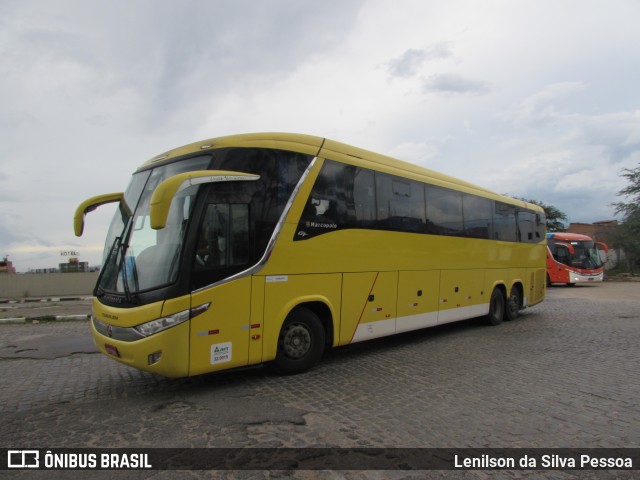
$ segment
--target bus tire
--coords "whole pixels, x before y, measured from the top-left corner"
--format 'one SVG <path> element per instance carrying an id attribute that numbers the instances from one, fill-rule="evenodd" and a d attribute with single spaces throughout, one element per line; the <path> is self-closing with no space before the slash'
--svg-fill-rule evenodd
<path id="1" fill-rule="evenodd" d="M 490 307 L 489 312 L 485 318 L 486 323 L 492 326 L 499 325 L 503 320 L 505 312 L 505 300 L 504 296 L 502 292 L 499 288 L 495 288 L 492 293 L 490 301 Z"/>
<path id="2" fill-rule="evenodd" d="M 311 368 L 321 359 L 325 344 L 325 333 L 321 322 L 315 313 L 305 308 L 296 308 L 289 315 L 282 326 L 279 336 L 276 358 L 271 364 L 272 369 L 280 374 L 287 375 L 301 373 Z"/>
<path id="3" fill-rule="evenodd" d="M 522 302 L 519 287 L 515 286 L 511 288 L 511 292 L 508 299 L 507 298 L 505 313 L 505 320 L 509 321 L 514 320 L 518 318 L 520 309 Z"/>

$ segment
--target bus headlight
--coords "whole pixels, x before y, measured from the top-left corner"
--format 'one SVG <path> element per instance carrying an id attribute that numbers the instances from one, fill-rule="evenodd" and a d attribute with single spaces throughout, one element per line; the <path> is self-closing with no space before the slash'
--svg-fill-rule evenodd
<path id="1" fill-rule="evenodd" d="M 186 310 L 181 312 L 161 318 L 144 323 L 134 327 L 139 333 L 146 337 L 147 337 L 187 321 L 190 317 L 190 310 Z"/>

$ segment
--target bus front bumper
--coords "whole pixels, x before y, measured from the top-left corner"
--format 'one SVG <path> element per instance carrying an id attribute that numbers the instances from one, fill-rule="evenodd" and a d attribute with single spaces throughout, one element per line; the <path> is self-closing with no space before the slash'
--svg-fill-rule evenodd
<path id="1" fill-rule="evenodd" d="M 132 328 L 119 327 L 107 324 L 93 317 L 91 322 L 94 342 L 100 351 L 114 360 L 135 368 L 173 378 L 188 376 L 189 322 L 185 322 L 147 337 L 142 336 Z"/>
<path id="2" fill-rule="evenodd" d="M 580 283 L 587 283 L 602 282 L 604 277 L 603 272 L 601 272 L 594 274 L 586 274 L 579 272 L 569 270 L 569 283 L 575 284 Z"/>

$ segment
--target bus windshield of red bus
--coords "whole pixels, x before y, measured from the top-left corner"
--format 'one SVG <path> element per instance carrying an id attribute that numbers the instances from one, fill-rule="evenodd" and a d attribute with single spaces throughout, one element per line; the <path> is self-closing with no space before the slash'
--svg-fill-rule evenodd
<path id="1" fill-rule="evenodd" d="M 574 249 L 573 255 L 570 255 L 570 263 L 567 265 L 582 269 L 596 269 L 600 268 L 604 265 L 594 241 L 571 241 L 570 243 Z"/>

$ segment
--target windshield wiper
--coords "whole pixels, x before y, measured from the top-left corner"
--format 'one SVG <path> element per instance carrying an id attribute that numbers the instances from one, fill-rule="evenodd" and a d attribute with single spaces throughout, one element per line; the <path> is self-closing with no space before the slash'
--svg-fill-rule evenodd
<path id="1" fill-rule="evenodd" d="M 113 283 L 112 289 L 117 292 L 118 288 L 117 285 L 119 277 L 121 277 L 126 303 L 133 303 L 133 298 L 129 285 L 126 256 L 126 252 L 129 246 L 122 243 L 122 237 L 118 235 L 115 239 L 110 249 L 103 268 L 100 273 L 97 281 L 96 296 L 103 296 L 110 288 L 109 284 Z M 134 280 L 137 286 L 137 277 L 134 265 Z M 102 284 L 103 278 L 106 278 L 107 285 Z M 102 295 L 98 295 L 98 291 L 102 292 Z"/>
<path id="2" fill-rule="evenodd" d="M 96 288 L 94 294 L 97 296 L 103 296 L 97 294 L 100 289 L 104 295 L 105 290 L 102 282 L 104 277 L 110 278 L 112 276 L 106 273 L 113 270 L 115 265 L 116 273 L 116 279 L 117 277 L 117 265 L 115 259 L 113 259 L 114 254 L 116 254 L 122 237 L 119 236 L 114 239 L 114 241 L 104 262 L 103 268 L 101 268 L 96 284 Z"/>

